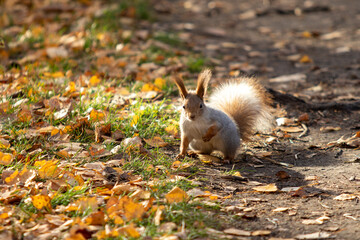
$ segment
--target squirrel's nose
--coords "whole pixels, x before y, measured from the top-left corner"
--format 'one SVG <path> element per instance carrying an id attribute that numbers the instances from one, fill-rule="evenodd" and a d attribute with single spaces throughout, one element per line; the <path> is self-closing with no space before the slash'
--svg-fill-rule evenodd
<path id="1" fill-rule="evenodd" d="M 190 119 L 193 120 L 195 119 L 195 115 L 190 115 Z"/>

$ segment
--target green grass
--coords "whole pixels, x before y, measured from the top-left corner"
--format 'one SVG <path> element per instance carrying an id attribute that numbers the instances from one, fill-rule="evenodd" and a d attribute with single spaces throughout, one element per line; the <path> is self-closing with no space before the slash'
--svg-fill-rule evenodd
<path id="1" fill-rule="evenodd" d="M 204 58 L 200 57 L 194 58 L 196 57 L 190 57 L 187 62 L 186 64 L 188 68 L 188 70 L 192 73 L 197 73 L 201 71 L 204 68 L 206 61 Z"/>

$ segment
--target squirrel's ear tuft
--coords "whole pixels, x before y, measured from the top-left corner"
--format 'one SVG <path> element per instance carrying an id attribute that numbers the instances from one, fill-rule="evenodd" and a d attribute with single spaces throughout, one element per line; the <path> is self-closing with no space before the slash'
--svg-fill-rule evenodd
<path id="1" fill-rule="evenodd" d="M 204 69 L 199 75 L 197 84 L 196 93 L 201 99 L 203 99 L 205 95 L 208 84 L 211 78 L 212 74 L 210 69 Z"/>
<path id="2" fill-rule="evenodd" d="M 184 100 L 187 97 L 188 93 L 183 81 L 179 76 L 175 76 L 174 80 L 176 85 L 177 85 L 178 88 L 180 93 L 180 95 Z"/>

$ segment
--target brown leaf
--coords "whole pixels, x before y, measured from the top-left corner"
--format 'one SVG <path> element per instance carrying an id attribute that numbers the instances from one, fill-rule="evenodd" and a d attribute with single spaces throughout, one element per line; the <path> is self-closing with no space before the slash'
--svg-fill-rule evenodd
<path id="1" fill-rule="evenodd" d="M 161 137 L 157 136 L 156 136 L 151 139 L 144 139 L 145 142 L 149 145 L 153 147 L 164 147 L 168 145 L 168 143 L 164 142 L 164 141 Z"/>

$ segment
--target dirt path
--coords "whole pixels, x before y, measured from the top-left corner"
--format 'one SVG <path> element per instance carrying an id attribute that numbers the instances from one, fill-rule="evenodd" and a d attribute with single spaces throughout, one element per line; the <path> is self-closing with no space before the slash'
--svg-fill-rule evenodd
<path id="1" fill-rule="evenodd" d="M 191 1 L 162 1 L 156 5 L 157 9 L 168 13 L 159 14 L 159 23 L 154 27 L 175 32 L 194 49 L 203 53 L 214 67 L 215 81 L 231 74 L 235 76 L 239 74 L 256 75 L 275 95 L 275 103 L 278 108 L 277 117 L 297 118 L 307 112 L 310 121 L 302 123 L 310 130 L 299 139 L 301 132 L 282 135 L 284 131 L 279 132 L 275 140 L 264 145 L 264 135 L 259 142 L 248 144 L 236 165 L 222 165 L 204 167 L 209 174 L 203 182 L 203 187 L 208 187 L 222 195 L 235 194 L 238 200 L 230 200 L 224 205 L 247 207 L 246 211 L 239 210 L 236 221 L 229 219 L 234 213 L 230 211 L 219 216 L 225 220 L 227 226 L 246 230 L 271 229 L 271 237 L 303 239 L 299 234 L 321 233 L 320 236 L 338 239 L 360 239 L 359 223 L 360 219 L 359 190 L 360 184 L 359 167 L 360 153 L 359 148 L 344 148 L 337 146 L 330 147 L 327 143 L 338 140 L 342 136 L 350 137 L 360 130 L 360 114 L 358 105 L 360 98 L 360 2 L 356 0 L 336 1 L 287 1 L 283 0 L 265 1 L 250 1 L 234 0 L 220 1 L 195 0 Z M 258 183 L 275 183 L 280 190 L 291 186 L 296 188 L 271 194 L 256 193 L 251 189 Z M 244 182 L 216 177 L 219 171 L 237 170 L 250 181 Z M 347 196 L 352 200 L 341 201 L 333 199 L 343 193 L 352 194 Z M 261 152 L 268 152 L 268 157 L 261 156 L 254 157 Z M 268 237 L 253 237 L 253 239 L 268 239 Z M 280 207 L 285 208 L 278 211 L 272 211 Z M 292 80 L 288 76 L 277 78 L 286 75 L 292 75 Z"/>

